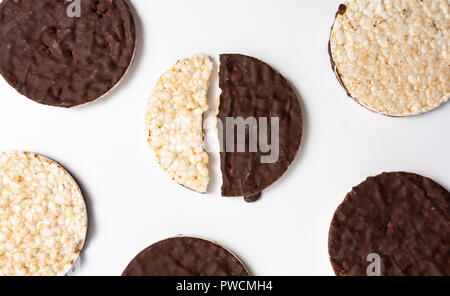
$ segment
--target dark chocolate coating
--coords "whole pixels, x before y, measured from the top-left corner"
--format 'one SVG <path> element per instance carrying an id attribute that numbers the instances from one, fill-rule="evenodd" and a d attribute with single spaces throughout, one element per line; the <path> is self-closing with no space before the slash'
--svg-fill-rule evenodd
<path id="1" fill-rule="evenodd" d="M 260 192 L 253 195 L 247 196 L 245 196 L 244 199 L 247 203 L 252 203 L 257 201 L 261 198 L 262 192 Z"/>
<path id="2" fill-rule="evenodd" d="M 134 53 L 135 43 L 135 26 L 132 14 L 128 5 L 124 0 L 81 0 L 81 17 L 68 17 L 67 8 L 72 2 L 61 0 L 5 0 L 0 5 L 0 72 L 9 84 L 30 99 L 42 104 L 63 107 L 72 107 L 94 101 L 112 89 L 120 80 L 130 65 Z"/>
<path id="3" fill-rule="evenodd" d="M 345 276 L 365 276 L 370 263 L 366 261 L 369 254 L 375 253 L 381 256 L 381 272 L 383 276 L 431 276 L 450 275 L 450 211 L 449 207 L 450 195 L 448 191 L 430 179 L 415 174 L 414 173 L 384 173 L 375 177 L 371 177 L 353 189 L 346 197 L 335 213 L 331 226 L 329 236 L 329 251 L 332 265 L 336 275 Z"/>
<path id="4" fill-rule="evenodd" d="M 214 243 L 203 239 L 188 237 L 177 237 L 161 241 L 149 247 L 136 256 L 126 268 L 122 275 L 125 276 L 248 276 L 248 272 L 241 262 L 230 252 Z"/>
<path id="5" fill-rule="evenodd" d="M 237 54 L 225 54 L 220 56 L 219 85 L 222 91 L 220 98 L 219 115 L 224 127 L 223 147 L 227 146 L 225 134 L 232 131 L 227 131 L 226 122 L 226 117 L 241 118 L 279 117 L 279 158 L 277 162 L 272 164 L 261 163 L 261 156 L 269 154 L 261 152 L 258 144 L 258 152 L 249 152 L 249 130 L 246 128 L 246 152 L 221 152 L 221 167 L 223 179 L 222 195 L 231 197 L 244 196 L 251 196 L 262 191 L 280 178 L 286 171 L 296 156 L 301 142 L 302 132 L 302 113 L 298 97 L 288 81 L 271 67 L 263 62 L 251 57 Z M 235 133 L 235 146 L 237 142 L 237 133 Z M 268 134 L 270 136 L 270 120 L 268 124 L 269 129 Z"/>

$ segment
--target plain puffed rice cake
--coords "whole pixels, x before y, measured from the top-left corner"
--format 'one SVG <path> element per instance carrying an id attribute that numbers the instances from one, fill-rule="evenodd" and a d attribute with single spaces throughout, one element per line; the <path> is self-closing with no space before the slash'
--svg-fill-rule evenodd
<path id="1" fill-rule="evenodd" d="M 0 276 L 9 276 L 13 275 L 26 276 L 41 276 L 64 275 L 69 271 L 79 255 L 85 241 L 87 230 L 87 213 L 85 203 L 78 185 L 64 168 L 47 158 L 33 153 L 23 152 L 2 152 L 0 156 Z"/>
<path id="2" fill-rule="evenodd" d="M 350 95 L 362 105 L 375 112 L 393 116 L 405 116 L 421 114 L 436 108 L 448 100 L 450 96 L 450 57 L 449 52 L 450 0 L 351 0 L 341 7 L 333 27 L 330 42 L 330 49 L 336 72 Z"/>
<path id="3" fill-rule="evenodd" d="M 160 165 L 169 176 L 178 183 L 197 192 L 206 193 L 209 181 L 208 162 L 208 154 L 204 151 L 203 132 L 203 113 L 208 110 L 207 97 L 209 82 L 213 66 L 212 61 L 205 55 L 201 54 L 180 61 L 160 77 L 148 102 L 146 121 L 148 136 L 148 141 Z"/>

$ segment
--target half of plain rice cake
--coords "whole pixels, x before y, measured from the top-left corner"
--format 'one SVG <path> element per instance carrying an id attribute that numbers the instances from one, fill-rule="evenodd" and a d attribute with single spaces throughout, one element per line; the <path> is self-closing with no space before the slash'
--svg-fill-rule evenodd
<path id="1" fill-rule="evenodd" d="M 148 101 L 146 117 L 146 125 L 149 143 L 154 152 L 158 162 L 165 172 L 176 182 L 196 192 L 206 193 L 209 181 L 208 160 L 208 154 L 204 151 L 203 132 L 203 113 L 208 110 L 207 97 L 209 82 L 213 66 L 212 61 L 204 53 L 179 61 L 159 78 L 154 90 Z"/>
<path id="2" fill-rule="evenodd" d="M 33 153 L 23 152 L 2 152 L 0 156 L 0 276 L 47 276 L 64 275 L 68 273 L 81 252 L 86 238 L 88 218 L 85 202 L 79 187 L 67 171 L 55 162 L 45 157 Z"/>
<path id="3" fill-rule="evenodd" d="M 450 96 L 450 56 L 449 52 L 450 2 L 446 0 L 349 0 L 339 8 L 332 31 L 329 46 L 333 69 L 349 95 L 363 106 L 375 112 L 391 116 L 408 116 L 421 114 L 434 109 L 446 102 Z"/>

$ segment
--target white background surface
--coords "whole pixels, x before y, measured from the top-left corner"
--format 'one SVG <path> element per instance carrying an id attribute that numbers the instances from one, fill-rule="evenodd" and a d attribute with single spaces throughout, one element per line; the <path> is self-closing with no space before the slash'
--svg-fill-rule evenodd
<path id="1" fill-rule="evenodd" d="M 349 191 L 368 176 L 387 171 L 410 171 L 430 177 L 449 189 L 450 103 L 425 115 L 409 118 L 390 118 L 372 113 L 348 98 L 331 71 L 327 48 L 330 29 L 340 1 L 258 0 L 132 0 L 136 17 L 138 36 L 138 47 L 132 68 L 119 87 L 100 101 L 86 106 L 68 110 L 39 105 L 19 95 L 4 80 L 0 78 L 0 150 L 27 150 L 39 153 L 58 161 L 72 173 L 81 186 L 88 204 L 90 223 L 88 238 L 76 275 L 119 275 L 134 256 L 150 244 L 178 234 L 189 234 L 210 238 L 231 249 L 245 262 L 254 275 L 333 275 L 327 249 L 329 225 L 335 210 Z M 263 193 L 263 199 L 254 204 L 247 204 L 240 198 L 229 199 L 220 197 L 220 184 L 213 184 L 211 193 L 205 196 L 190 191 L 172 182 L 158 167 L 147 144 L 144 129 L 144 116 L 146 101 L 158 77 L 178 60 L 197 53 L 206 53 L 215 58 L 221 53 L 242 53 L 256 57 L 270 64 L 288 78 L 301 96 L 304 115 L 304 137 L 299 155 L 285 176 Z"/>

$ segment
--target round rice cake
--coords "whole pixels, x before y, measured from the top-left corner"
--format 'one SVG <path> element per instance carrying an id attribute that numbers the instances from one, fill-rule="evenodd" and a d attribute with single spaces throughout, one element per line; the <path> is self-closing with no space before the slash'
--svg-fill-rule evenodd
<path id="1" fill-rule="evenodd" d="M 70 9 L 78 2 L 47 0 L 2 0 L 0 4 L 0 72 L 7 82 L 20 93 L 32 100 L 42 104 L 61 107 L 73 107 L 91 102 L 103 96 L 118 84 L 130 66 L 134 54 L 136 37 L 134 19 L 126 0 L 80 0 L 80 16 L 70 15 L 77 10 Z"/>
<path id="2" fill-rule="evenodd" d="M 346 197 L 335 213 L 331 226 L 329 236 L 329 250 L 332 266 L 337 276 L 363 276 L 368 275 L 367 271 L 370 266 L 369 255 L 376 254 L 380 256 L 380 275 L 385 276 L 423 276 L 450 275 L 450 193 L 441 186 L 430 179 L 411 173 L 397 172 L 393 173 L 384 173 L 375 177 L 371 177 L 361 184 L 355 187 Z"/>
<path id="3" fill-rule="evenodd" d="M 269 65 L 255 58 L 238 54 L 222 54 L 220 58 L 219 83 L 221 90 L 218 118 L 222 126 L 218 128 L 223 145 L 220 155 L 222 176 L 222 195 L 229 197 L 239 197 L 244 196 L 247 202 L 252 202 L 260 198 L 261 192 L 279 179 L 287 170 L 296 157 L 301 143 L 303 127 L 303 118 L 299 98 L 289 82 Z M 245 139 L 245 143 L 240 143 L 240 139 Z"/>
<path id="4" fill-rule="evenodd" d="M 125 276 L 248 276 L 249 274 L 242 262 L 234 255 L 224 248 L 210 241 L 198 238 L 190 237 L 176 237 L 161 241 L 149 247 L 136 256 L 126 268 L 122 275 Z"/>
<path id="5" fill-rule="evenodd" d="M 450 4 L 449 0 L 387 0 L 383 1 L 349 0 L 339 8 L 332 31 L 329 46 L 333 69 L 348 95 L 367 108 L 375 112 L 391 116 L 407 116 L 420 114 L 434 109 L 446 102 L 450 96 L 450 56 L 449 52 Z"/>
<path id="6" fill-rule="evenodd" d="M 85 241 L 87 230 L 87 211 L 80 189 L 74 180 L 64 168 L 47 158 L 33 153 L 23 152 L 2 152 L 0 156 L 0 276 L 45 276 L 64 275 L 69 271 L 81 252 Z"/>
<path id="7" fill-rule="evenodd" d="M 205 54 L 199 54 L 179 61 L 159 78 L 154 90 L 148 101 L 146 117 L 146 126 L 149 143 L 160 165 L 169 176 L 178 183 L 197 192 L 206 193 L 209 181 L 208 160 L 208 154 L 204 151 L 203 134 L 203 113 L 208 110 L 207 96 L 210 76 L 213 68 L 213 63 Z"/>

